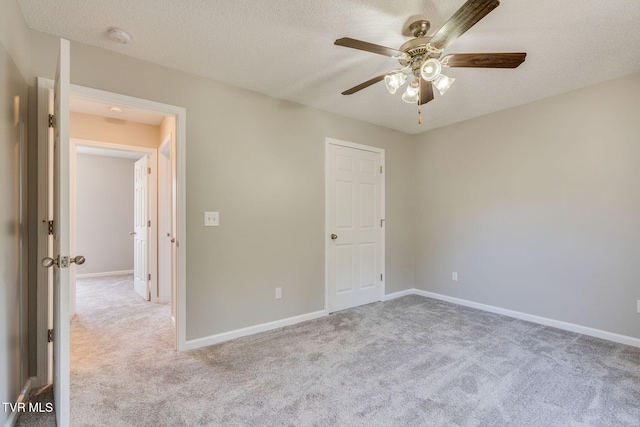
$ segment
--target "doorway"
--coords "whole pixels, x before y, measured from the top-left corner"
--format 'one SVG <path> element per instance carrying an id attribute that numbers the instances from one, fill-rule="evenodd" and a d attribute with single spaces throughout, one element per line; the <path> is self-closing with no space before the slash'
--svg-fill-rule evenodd
<path id="1" fill-rule="evenodd" d="M 184 350 L 186 341 L 186 326 L 184 322 L 186 286 L 185 258 L 186 242 L 185 166 L 186 140 L 186 112 L 184 108 L 79 86 L 71 85 L 71 94 L 104 106 L 114 106 L 134 110 L 141 114 L 150 113 L 163 115 L 171 118 L 176 129 L 172 136 L 171 162 L 172 204 L 173 220 L 171 233 L 172 246 L 171 250 L 174 268 L 172 274 L 175 283 L 172 316 L 176 332 L 174 347 L 178 350 Z M 50 198 L 49 179 L 44 171 L 50 169 L 50 143 L 48 139 L 52 132 L 49 126 L 49 107 L 52 102 L 53 80 L 38 78 L 38 143 L 40 156 L 38 160 L 39 178 L 38 188 L 39 214 L 45 224 L 38 235 L 38 257 L 45 258 L 49 249 L 46 222 L 50 217 L 47 206 Z M 34 384 L 45 385 L 52 382 L 51 345 L 49 341 L 47 331 L 52 329 L 52 291 L 47 279 L 51 270 L 41 269 L 38 276 L 37 360 L 38 366 L 38 376 Z M 65 366 L 64 359 L 69 357 L 68 350 L 60 354 L 59 366 Z M 69 306 L 64 306 L 62 316 L 69 316 Z"/>
<path id="2" fill-rule="evenodd" d="M 155 303 L 159 302 L 157 260 L 158 224 L 156 149 L 108 142 L 70 138 L 70 251 L 81 253 L 89 261 L 82 265 L 73 265 L 70 274 L 70 315 L 75 315 L 76 278 L 100 277 L 135 273 L 136 290 L 142 298 Z M 102 118 L 72 111 L 70 123 L 86 121 L 100 132 L 100 125 L 91 122 Z M 139 192 L 143 200 L 137 200 L 136 188 L 141 177 L 145 182 L 145 192 Z M 134 169 L 141 160 L 145 163 L 143 173 Z M 155 126 L 145 125 L 152 130 Z"/>
<path id="3" fill-rule="evenodd" d="M 384 225 L 385 221 L 384 210 L 385 201 L 384 178 L 384 150 L 378 148 L 327 138 L 325 144 L 325 179 L 326 235 L 325 239 L 326 256 L 326 308 L 329 313 L 382 300 L 385 286 L 384 276 L 385 240 Z"/>

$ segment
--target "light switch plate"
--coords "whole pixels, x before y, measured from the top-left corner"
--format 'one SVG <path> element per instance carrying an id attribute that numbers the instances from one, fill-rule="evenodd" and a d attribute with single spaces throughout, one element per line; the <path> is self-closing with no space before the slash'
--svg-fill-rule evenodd
<path id="1" fill-rule="evenodd" d="M 452 281 L 458 281 L 458 273 L 456 272 L 452 272 Z"/>
<path id="2" fill-rule="evenodd" d="M 219 212 L 205 212 L 204 215 L 204 225 L 207 226 L 219 226 Z"/>

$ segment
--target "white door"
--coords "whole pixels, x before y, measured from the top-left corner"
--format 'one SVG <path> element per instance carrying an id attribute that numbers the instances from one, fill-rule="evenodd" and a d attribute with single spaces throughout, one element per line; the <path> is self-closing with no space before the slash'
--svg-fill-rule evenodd
<path id="1" fill-rule="evenodd" d="M 149 224 L 147 200 L 149 162 L 147 155 L 136 162 L 134 168 L 135 168 L 134 219 L 134 287 L 135 291 L 146 300 L 150 301 L 148 262 L 148 230 Z"/>
<path id="2" fill-rule="evenodd" d="M 347 146 L 327 143 L 326 166 L 327 242 L 327 261 L 329 304 L 329 311 L 332 312 L 381 300 L 383 292 L 384 243 L 383 232 L 383 191 L 382 150 L 369 151 L 366 147 L 353 145 Z"/>
<path id="3" fill-rule="evenodd" d="M 53 259 L 58 262 L 54 267 L 53 280 L 54 300 L 53 345 L 54 395 L 57 426 L 69 426 L 70 406 L 70 322 L 69 263 L 74 262 L 69 259 L 69 163 L 70 156 L 69 145 L 69 105 L 70 83 L 70 45 L 68 40 L 61 39 L 59 59 L 54 91 L 54 132 L 55 136 L 53 170 L 53 218 L 54 244 Z"/>

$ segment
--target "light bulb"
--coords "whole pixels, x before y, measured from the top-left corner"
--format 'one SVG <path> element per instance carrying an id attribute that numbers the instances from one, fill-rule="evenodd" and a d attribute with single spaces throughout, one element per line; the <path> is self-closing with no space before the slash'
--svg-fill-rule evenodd
<path id="1" fill-rule="evenodd" d="M 432 81 L 437 78 L 440 74 L 442 67 L 440 61 L 434 58 L 430 58 L 424 62 L 420 68 L 420 75 L 424 80 L 428 81 Z"/>
<path id="2" fill-rule="evenodd" d="M 398 88 L 402 86 L 405 83 L 407 78 L 405 74 L 399 71 L 395 71 L 385 76 L 384 80 L 388 90 L 391 94 L 395 94 Z"/>
<path id="3" fill-rule="evenodd" d="M 455 80 L 455 78 L 450 78 L 442 74 L 441 74 L 433 81 L 433 85 L 439 90 L 440 95 L 444 95 L 445 92 L 450 88 L 452 84 Z"/>
<path id="4" fill-rule="evenodd" d="M 419 86 L 417 81 L 414 81 L 408 86 L 406 91 L 405 92 L 402 96 L 403 101 L 407 102 L 408 103 L 416 103 L 418 102 L 419 94 Z"/>

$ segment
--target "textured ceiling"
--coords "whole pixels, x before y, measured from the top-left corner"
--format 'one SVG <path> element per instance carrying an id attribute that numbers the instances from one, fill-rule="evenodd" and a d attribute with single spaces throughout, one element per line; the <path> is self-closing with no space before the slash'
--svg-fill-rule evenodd
<path id="1" fill-rule="evenodd" d="M 369 53 L 333 45 L 334 39 L 350 37 L 395 48 L 411 38 L 402 35 L 403 28 L 417 16 L 431 20 L 430 36 L 463 4 L 465 0 L 324 0 L 313 2 L 298 0 L 257 1 L 253 0 L 18 0 L 29 28 L 107 49 L 230 84 L 409 133 L 417 133 L 640 71 L 640 0 L 503 0 L 497 8 L 451 45 L 444 53 L 527 51 L 527 61 L 515 70 L 493 69 L 448 68 L 446 74 L 457 79 L 445 96 L 435 95 L 435 99 L 422 107 L 423 125 L 417 125 L 417 106 L 402 102 L 399 92 L 391 96 L 381 82 L 350 96 L 341 96 L 342 91 L 398 66 L 396 60 Z M 116 44 L 106 37 L 107 27 L 120 27 L 131 33 L 133 40 L 129 45 Z"/>

